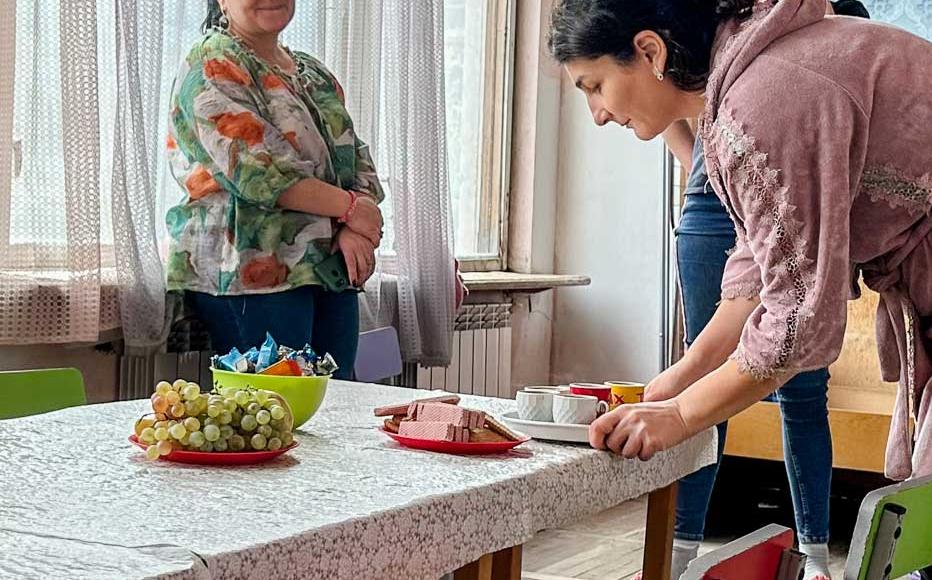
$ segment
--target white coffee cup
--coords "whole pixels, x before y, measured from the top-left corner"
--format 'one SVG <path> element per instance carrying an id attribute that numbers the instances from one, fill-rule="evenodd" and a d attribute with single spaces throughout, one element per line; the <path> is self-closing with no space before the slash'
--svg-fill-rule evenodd
<path id="1" fill-rule="evenodd" d="M 552 411 L 554 423 L 571 424 L 591 424 L 601 413 L 608 411 L 608 404 L 599 400 L 594 396 L 569 394 L 558 394 L 553 397 Z"/>
<path id="2" fill-rule="evenodd" d="M 558 387 L 548 386 L 527 386 L 522 389 L 523 391 L 530 392 L 539 392 L 553 394 L 557 394 L 561 392 Z"/>
<path id="3" fill-rule="evenodd" d="M 519 418 L 523 420 L 546 422 L 553 422 L 553 417 L 552 411 L 553 407 L 554 392 L 549 392 L 542 389 L 525 389 L 516 393 L 517 409 Z"/>

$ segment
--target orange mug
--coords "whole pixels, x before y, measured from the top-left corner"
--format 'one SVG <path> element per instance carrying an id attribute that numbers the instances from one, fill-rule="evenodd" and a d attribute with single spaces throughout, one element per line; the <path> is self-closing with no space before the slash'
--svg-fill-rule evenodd
<path id="1" fill-rule="evenodd" d="M 645 385 L 641 383 L 622 381 L 607 381 L 603 384 L 611 388 L 610 409 L 614 409 L 623 404 L 630 404 L 642 402 L 644 393 Z"/>

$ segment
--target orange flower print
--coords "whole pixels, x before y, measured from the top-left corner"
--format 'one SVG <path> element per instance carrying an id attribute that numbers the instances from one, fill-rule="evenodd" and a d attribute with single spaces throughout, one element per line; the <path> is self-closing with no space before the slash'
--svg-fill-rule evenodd
<path id="1" fill-rule="evenodd" d="M 246 142 L 248 146 L 253 146 L 262 142 L 264 135 L 264 128 L 261 122 L 249 111 L 240 113 L 225 113 L 212 118 L 219 133 L 224 136 L 233 139 L 240 139 Z"/>
<path id="2" fill-rule="evenodd" d="M 267 90 L 286 89 L 286 86 L 279 76 L 272 73 L 270 73 L 262 77 L 263 88 Z"/>
<path id="3" fill-rule="evenodd" d="M 293 148 L 297 151 L 299 150 L 299 145 L 297 140 L 296 131 L 290 131 L 283 134 L 284 138 L 290 143 Z"/>
<path id="4" fill-rule="evenodd" d="M 240 268 L 240 276 L 243 287 L 249 289 L 257 289 L 275 287 L 284 283 L 288 274 L 288 269 L 285 265 L 278 262 L 275 256 L 270 256 L 262 258 L 255 258 Z"/>
<path id="5" fill-rule="evenodd" d="M 196 169 L 189 175 L 185 182 L 185 184 L 191 200 L 197 200 L 211 194 L 222 190 L 221 186 L 207 170 L 202 165 L 198 165 Z"/>
<path id="6" fill-rule="evenodd" d="M 208 79 L 217 80 L 223 80 L 246 86 L 251 85 L 251 77 L 242 69 L 234 63 L 225 59 L 211 59 L 204 62 L 204 74 Z"/>
<path id="7" fill-rule="evenodd" d="M 173 151 L 177 149 L 177 144 L 174 138 L 170 133 L 167 137 L 167 148 L 169 151 Z"/>

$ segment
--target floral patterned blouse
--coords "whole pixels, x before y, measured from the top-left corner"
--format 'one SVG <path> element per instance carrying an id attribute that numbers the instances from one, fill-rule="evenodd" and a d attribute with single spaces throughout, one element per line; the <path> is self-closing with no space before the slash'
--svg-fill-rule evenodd
<path id="1" fill-rule="evenodd" d="M 306 54 L 293 52 L 296 71 L 291 75 L 267 64 L 237 39 L 223 32 L 211 32 L 193 47 L 176 78 L 172 96 L 167 148 L 173 174 L 185 194 L 180 203 L 169 210 L 166 218 L 170 240 L 167 268 L 168 290 L 191 290 L 217 295 L 273 293 L 319 282 L 312 267 L 329 255 L 335 229 L 331 218 L 281 209 L 275 205 L 280 194 L 301 179 L 312 177 L 336 186 L 369 195 L 379 203 L 384 197 L 367 145 L 355 135 L 339 83 L 320 62 Z"/>

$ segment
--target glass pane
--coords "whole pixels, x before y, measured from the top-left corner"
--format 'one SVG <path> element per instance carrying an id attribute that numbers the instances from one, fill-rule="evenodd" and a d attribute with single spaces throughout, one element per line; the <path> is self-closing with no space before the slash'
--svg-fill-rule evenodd
<path id="1" fill-rule="evenodd" d="M 488 0 L 444 0 L 444 29 L 446 112 L 446 128 L 455 249 L 457 256 L 478 255 L 482 247 L 498 247 L 498 227 L 482 233 L 480 225 L 480 193 L 482 185 L 482 153 L 483 121 L 490 112 L 484 110 L 484 80 L 486 76 L 484 53 Z"/>
<path id="2" fill-rule="evenodd" d="M 61 81 L 59 59 L 59 0 L 18 0 L 16 18 L 17 22 L 14 103 L 14 139 L 20 143 L 21 160 L 18 175 L 14 175 L 11 200 L 10 243 L 17 244 L 48 243 L 64 244 L 66 240 L 66 226 L 64 200 L 64 165 L 62 157 Z"/>

